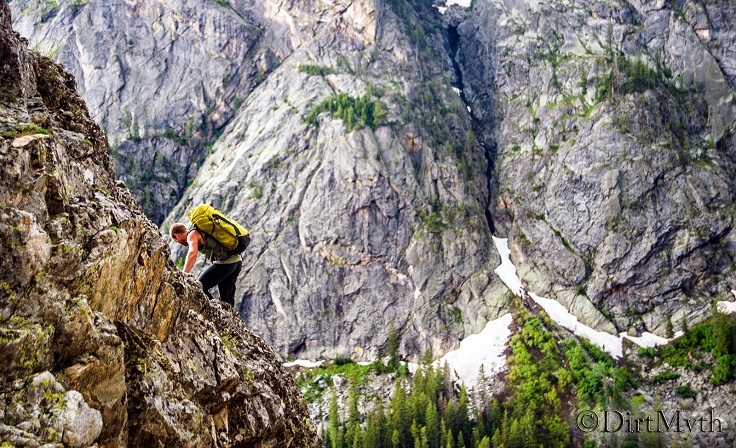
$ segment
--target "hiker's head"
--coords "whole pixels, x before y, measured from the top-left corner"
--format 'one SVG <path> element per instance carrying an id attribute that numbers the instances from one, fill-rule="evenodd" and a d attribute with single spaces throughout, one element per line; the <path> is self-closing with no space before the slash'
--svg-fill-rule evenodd
<path id="1" fill-rule="evenodd" d="M 180 244 L 184 246 L 188 246 L 187 239 L 187 235 L 188 231 L 185 225 L 181 223 L 174 223 L 170 228 L 170 235 L 173 240 Z"/>

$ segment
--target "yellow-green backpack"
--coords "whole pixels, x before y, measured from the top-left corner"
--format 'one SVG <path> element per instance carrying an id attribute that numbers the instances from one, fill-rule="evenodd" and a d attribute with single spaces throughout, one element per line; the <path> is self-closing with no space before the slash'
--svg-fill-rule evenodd
<path id="1" fill-rule="evenodd" d="M 246 249 L 250 242 L 250 237 L 247 230 L 241 225 L 210 205 L 206 204 L 202 204 L 193 209 L 188 213 L 188 217 L 196 229 L 206 233 L 214 238 L 226 249 L 233 254 L 237 254 L 241 253 Z"/>

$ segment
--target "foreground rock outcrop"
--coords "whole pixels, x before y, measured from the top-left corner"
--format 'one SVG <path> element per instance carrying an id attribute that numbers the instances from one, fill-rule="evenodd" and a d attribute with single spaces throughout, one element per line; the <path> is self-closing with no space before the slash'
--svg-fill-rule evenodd
<path id="1" fill-rule="evenodd" d="M 264 341 L 252 335 L 234 311 L 207 301 L 198 284 L 172 266 L 168 247 L 156 228 L 145 217 L 126 188 L 115 181 L 106 136 L 90 118 L 85 105 L 75 90 L 75 79 L 58 64 L 27 50 L 27 44 L 11 29 L 9 6 L 0 1 L 0 205 L 0 396 L 0 441 L 19 447 L 56 446 L 79 447 L 168 446 L 187 447 L 224 446 L 272 447 L 279 446 L 321 447 L 307 412 L 306 406 L 291 376 L 282 369 L 278 356 Z"/>

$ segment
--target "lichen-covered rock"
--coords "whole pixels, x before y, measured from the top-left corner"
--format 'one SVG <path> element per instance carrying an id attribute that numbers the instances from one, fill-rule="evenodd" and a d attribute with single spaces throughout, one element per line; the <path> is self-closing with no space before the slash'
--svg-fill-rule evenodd
<path id="1" fill-rule="evenodd" d="M 101 433 L 103 421 L 100 411 L 89 407 L 80 393 L 75 390 L 67 390 L 50 372 L 46 371 L 28 378 L 29 382 L 20 381 L 3 387 L 3 391 L 0 395 L 0 404 L 4 410 L 3 423 L 0 427 L 0 439 L 19 446 L 39 446 L 49 442 L 56 443 L 62 442 L 65 446 L 78 448 L 91 446 Z"/>
<path id="2" fill-rule="evenodd" d="M 236 313 L 206 299 L 199 285 L 172 265 L 168 247 L 155 226 L 145 218 L 126 188 L 115 181 L 105 135 L 91 119 L 75 90 L 75 79 L 57 63 L 28 51 L 27 46 L 10 28 L 9 7 L 0 1 L 0 65 L 3 71 L 0 95 L 0 353 L 2 357 L 0 388 L 0 440 L 19 447 L 228 446 L 278 447 L 294 446 L 321 447 L 294 379 L 282 369 L 277 353 L 248 330 Z"/>

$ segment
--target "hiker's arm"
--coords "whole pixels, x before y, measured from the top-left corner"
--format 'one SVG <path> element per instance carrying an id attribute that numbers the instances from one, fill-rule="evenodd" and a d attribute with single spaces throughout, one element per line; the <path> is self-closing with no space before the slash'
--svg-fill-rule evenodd
<path id="1" fill-rule="evenodd" d="M 188 250 L 184 266 L 183 271 L 187 273 L 190 272 L 194 265 L 198 254 L 198 246 L 199 246 L 197 237 L 196 232 L 192 232 L 187 235 Z"/>

